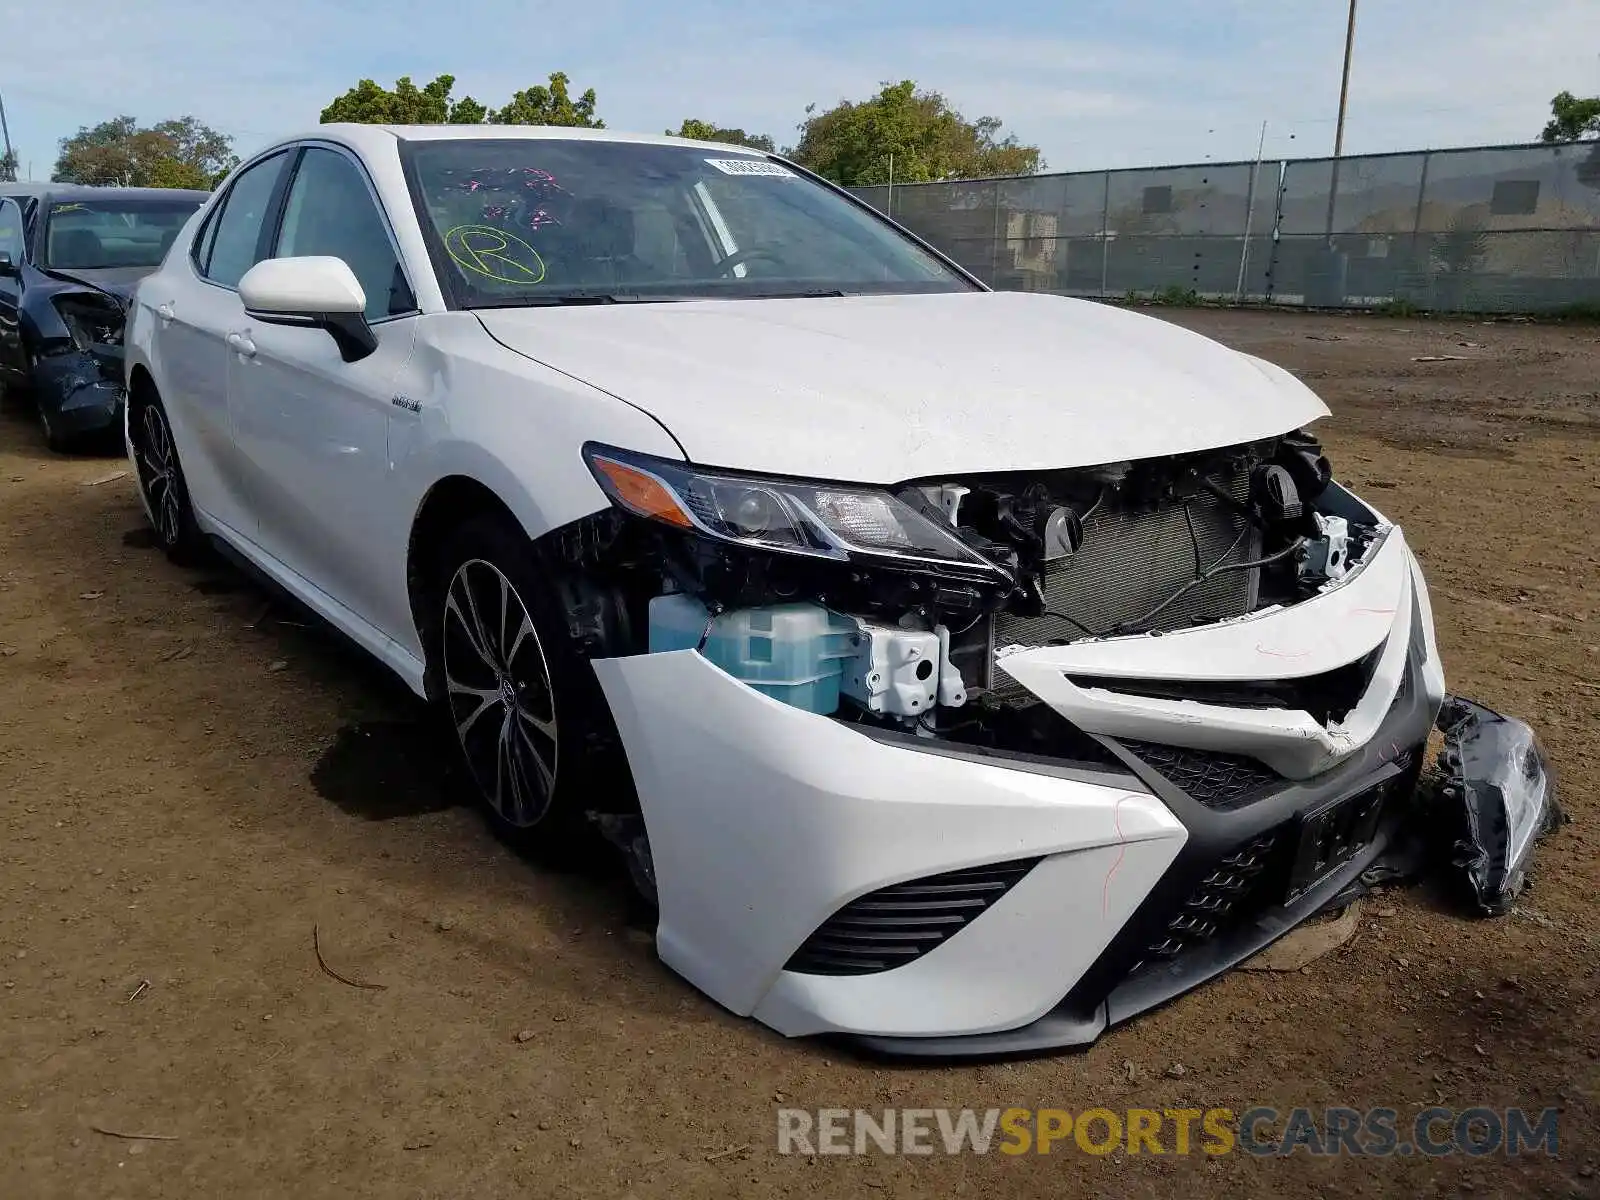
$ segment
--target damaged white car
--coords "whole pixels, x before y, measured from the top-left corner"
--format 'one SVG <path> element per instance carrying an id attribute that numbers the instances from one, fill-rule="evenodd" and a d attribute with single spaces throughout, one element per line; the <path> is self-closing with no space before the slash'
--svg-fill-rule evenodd
<path id="1" fill-rule="evenodd" d="M 139 290 L 128 339 L 128 442 L 152 525 L 174 555 L 218 540 L 355 640 L 441 709 L 488 808 L 503 829 L 540 838 L 591 821 L 621 847 L 658 907 L 660 957 L 717 1002 L 790 1035 L 845 1033 L 897 1054 L 991 1053 L 1078 1044 L 1245 958 L 1358 883 L 1413 813 L 1424 742 L 1446 696 L 1425 584 L 1400 529 L 1337 483 L 1308 427 L 1328 410 L 1290 373 L 1158 320 L 1057 296 L 995 293 L 848 195 L 773 157 L 729 146 L 567 129 L 328 126 L 270 149 L 238 169 Z M 1500 869 L 1513 876 L 1554 802 L 1535 740 L 1507 795 Z"/>

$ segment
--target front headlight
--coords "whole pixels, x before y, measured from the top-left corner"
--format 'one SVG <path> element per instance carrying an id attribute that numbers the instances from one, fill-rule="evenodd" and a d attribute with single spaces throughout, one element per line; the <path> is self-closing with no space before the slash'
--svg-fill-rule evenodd
<path id="1" fill-rule="evenodd" d="M 600 485 L 617 506 L 633 514 L 748 548 L 840 560 L 860 555 L 935 566 L 961 567 L 1003 577 L 1003 570 L 962 541 L 952 529 L 935 522 L 886 491 L 840 484 L 771 479 L 705 468 L 601 446 L 587 446 L 584 457 Z"/>
<path id="2" fill-rule="evenodd" d="M 86 352 L 96 345 L 112 345 L 120 343 L 121 314 L 101 304 L 76 295 L 57 297 L 55 304 L 57 314 L 66 328 L 75 349 Z"/>

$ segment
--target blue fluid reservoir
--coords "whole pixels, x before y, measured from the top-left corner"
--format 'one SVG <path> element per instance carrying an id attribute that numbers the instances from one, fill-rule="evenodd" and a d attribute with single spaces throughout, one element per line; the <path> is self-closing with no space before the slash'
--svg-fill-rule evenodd
<path id="1" fill-rule="evenodd" d="M 701 653 L 713 664 L 745 684 L 777 700 L 814 713 L 831 714 L 839 707 L 842 661 L 855 653 L 856 622 L 812 603 L 792 603 L 724 612 L 713 621 Z M 653 598 L 649 607 L 649 649 L 653 653 L 696 648 L 705 633 L 710 612 L 697 600 L 682 593 Z"/>

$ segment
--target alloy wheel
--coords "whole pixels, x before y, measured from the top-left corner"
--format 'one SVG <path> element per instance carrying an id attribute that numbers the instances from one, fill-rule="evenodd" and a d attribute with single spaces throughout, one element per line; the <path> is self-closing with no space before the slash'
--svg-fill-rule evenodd
<path id="1" fill-rule="evenodd" d="M 508 578 L 493 563 L 473 558 L 458 566 L 446 592 L 442 628 L 443 661 L 451 718 L 469 767 L 491 807 L 504 822 L 518 828 L 532 827 L 545 815 L 554 793 L 558 761 L 557 727 L 550 671 L 528 608 Z"/>
<path id="2" fill-rule="evenodd" d="M 136 444 L 136 461 L 141 485 L 161 542 L 169 548 L 178 544 L 182 528 L 177 460 L 168 426 L 160 408 L 152 404 L 144 408 L 141 423 L 141 431 Z"/>

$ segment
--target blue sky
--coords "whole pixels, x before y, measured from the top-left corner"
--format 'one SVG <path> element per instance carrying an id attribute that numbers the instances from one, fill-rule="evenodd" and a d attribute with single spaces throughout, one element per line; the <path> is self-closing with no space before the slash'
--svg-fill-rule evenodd
<path id="1" fill-rule="evenodd" d="M 920 0 L 804 0 L 794 5 L 739 5 L 711 0 L 586 0 L 565 5 L 508 0 L 283 0 L 246 4 L 217 0 L 79 0 L 71 6 L 0 0 L 7 36 L 0 51 L 0 89 L 23 166 L 47 177 L 61 136 L 124 111 L 146 122 L 190 113 L 234 136 L 240 153 L 315 124 L 321 107 L 360 78 L 428 80 L 443 71 L 457 75 L 456 91 L 492 104 L 560 69 L 598 92 L 600 113 L 612 128 L 658 132 L 688 115 L 768 133 L 787 145 L 806 105 L 868 96 L 882 80 L 908 78 L 944 92 L 965 115 L 995 114 L 1025 140 L 1040 145 L 1052 170 L 1252 158 L 1264 119 L 1267 155 L 1316 155 L 1332 149 L 1346 0 Z M 1600 94 L 1600 4 L 1592 0 L 1360 0 L 1346 153 L 1532 140 L 1557 89 Z"/>

